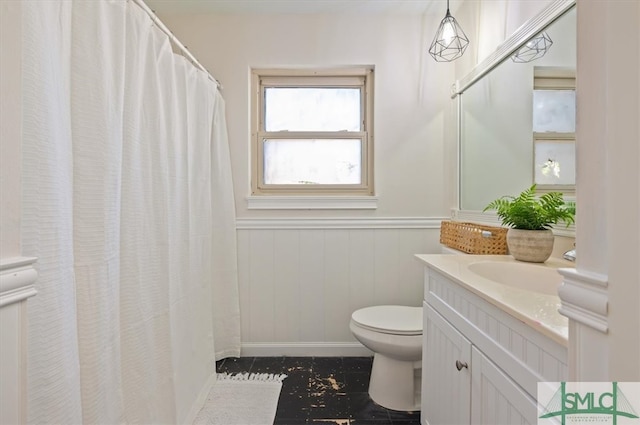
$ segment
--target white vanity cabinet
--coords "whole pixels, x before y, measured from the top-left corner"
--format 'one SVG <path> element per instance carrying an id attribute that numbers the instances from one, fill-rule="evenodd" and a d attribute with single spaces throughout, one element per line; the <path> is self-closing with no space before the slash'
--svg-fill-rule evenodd
<path id="1" fill-rule="evenodd" d="M 536 399 L 537 381 L 565 381 L 567 377 L 566 357 L 566 345 L 539 332 L 516 318 L 446 274 L 427 265 L 425 272 L 424 326 L 422 384 L 422 425 L 441 425 L 484 424 L 491 425 L 536 424 L 538 413 Z"/>
<path id="2" fill-rule="evenodd" d="M 470 423 L 471 374 L 468 366 L 471 362 L 471 343 L 432 308 L 424 302 L 423 311 L 424 316 L 423 339 L 422 399 L 421 404 L 423 424 L 431 424 L 454 425 Z M 461 368 L 459 371 L 456 365 Z"/>
<path id="3" fill-rule="evenodd" d="M 526 393 L 493 362 L 476 348 L 472 347 L 472 391 L 473 395 L 471 407 L 471 423 L 491 425 L 504 424 L 537 424 L 537 405 L 536 400 Z"/>

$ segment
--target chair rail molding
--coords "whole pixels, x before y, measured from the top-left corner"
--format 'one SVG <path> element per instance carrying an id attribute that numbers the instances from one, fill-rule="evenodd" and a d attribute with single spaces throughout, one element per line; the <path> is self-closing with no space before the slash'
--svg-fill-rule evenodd
<path id="1" fill-rule="evenodd" d="M 320 218 L 282 217 L 284 218 L 237 218 L 236 223 L 237 230 L 264 229 L 380 229 L 439 229 L 442 220 L 447 220 L 447 217 L 400 217 L 378 218 L 361 217 L 337 218 L 326 217 Z"/>
<path id="2" fill-rule="evenodd" d="M 561 300 L 561 306 L 558 311 L 561 314 L 571 319 L 604 333 L 608 333 L 608 276 L 589 272 L 585 272 L 579 271 L 573 268 L 562 268 L 557 271 L 564 277 L 563 283 L 557 291 Z"/>
<path id="3" fill-rule="evenodd" d="M 34 287 L 38 274 L 33 265 L 37 260 L 37 258 L 31 257 L 13 257 L 0 260 L 0 307 L 22 301 L 32 296 L 36 295 L 37 291 Z"/>

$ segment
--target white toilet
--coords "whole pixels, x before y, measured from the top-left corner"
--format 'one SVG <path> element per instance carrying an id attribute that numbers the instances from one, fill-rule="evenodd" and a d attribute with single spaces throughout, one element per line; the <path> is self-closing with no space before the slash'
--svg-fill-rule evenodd
<path id="1" fill-rule="evenodd" d="M 421 371 L 423 320 L 422 307 L 386 305 L 369 307 L 355 311 L 351 316 L 350 328 L 355 338 L 374 353 L 374 357 L 369 386 L 369 394 L 373 401 L 382 406 L 389 409 L 403 411 L 420 411 Z"/>

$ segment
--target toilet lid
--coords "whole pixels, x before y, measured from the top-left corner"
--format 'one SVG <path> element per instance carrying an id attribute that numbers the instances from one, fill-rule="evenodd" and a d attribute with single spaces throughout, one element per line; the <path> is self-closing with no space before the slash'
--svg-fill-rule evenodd
<path id="1" fill-rule="evenodd" d="M 358 325 L 364 328 L 383 333 L 402 335 L 422 335 L 423 325 L 422 307 L 396 306 L 390 305 L 388 306 L 376 306 L 359 309 L 352 314 L 352 320 Z"/>

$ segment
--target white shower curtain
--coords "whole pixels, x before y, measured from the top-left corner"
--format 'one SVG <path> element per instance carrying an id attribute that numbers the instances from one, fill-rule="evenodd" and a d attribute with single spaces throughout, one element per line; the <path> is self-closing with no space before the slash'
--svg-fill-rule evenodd
<path id="1" fill-rule="evenodd" d="M 214 82 L 182 57 L 173 53 L 169 40 L 134 2 L 121 0 L 76 0 L 60 2 L 23 2 L 23 253 L 38 258 L 38 294 L 29 303 L 28 377 L 28 419 L 30 423 L 180 423 L 194 413 L 197 398 L 206 392 L 214 377 L 215 357 L 238 356 L 240 347 L 234 203 L 223 100 Z"/>

